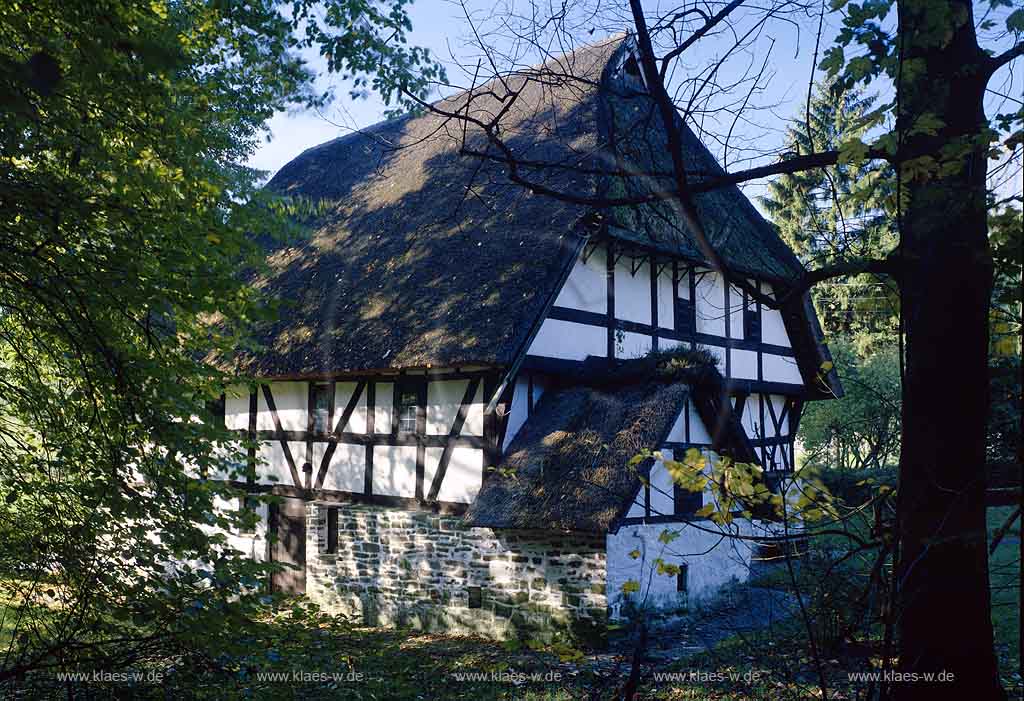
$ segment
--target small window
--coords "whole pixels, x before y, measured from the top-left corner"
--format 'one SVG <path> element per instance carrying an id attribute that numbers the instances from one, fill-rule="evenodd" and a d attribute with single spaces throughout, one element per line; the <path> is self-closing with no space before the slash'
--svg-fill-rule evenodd
<path id="1" fill-rule="evenodd" d="M 414 387 L 404 387 L 400 389 L 399 397 L 397 419 L 399 433 L 417 434 L 420 403 L 420 392 Z"/>
<path id="2" fill-rule="evenodd" d="M 684 594 L 688 594 L 688 564 L 684 563 L 679 563 L 679 571 L 677 574 L 677 592 Z"/>
<path id="3" fill-rule="evenodd" d="M 254 535 L 256 530 L 256 525 L 259 520 L 259 509 L 260 501 L 257 495 L 246 495 L 240 498 L 240 510 L 244 512 L 242 515 L 246 521 L 240 527 L 240 534 L 245 535 Z"/>
<path id="4" fill-rule="evenodd" d="M 703 505 L 703 492 L 694 492 L 684 489 L 677 485 L 674 485 L 674 514 L 684 516 L 693 516 Z"/>
<path id="5" fill-rule="evenodd" d="M 761 316 L 756 306 L 753 302 L 749 302 L 745 305 L 743 318 L 744 326 L 744 338 L 749 341 L 760 342 L 761 338 Z"/>
<path id="6" fill-rule="evenodd" d="M 332 411 L 330 391 L 329 385 L 320 384 L 311 386 L 312 398 L 311 402 L 313 414 L 313 433 L 322 434 L 331 432 L 331 415 Z"/>
<path id="7" fill-rule="evenodd" d="M 696 329 L 696 320 L 695 307 L 691 299 L 677 298 L 675 304 L 674 324 L 676 332 L 692 334 Z"/>
<path id="8" fill-rule="evenodd" d="M 339 507 L 328 507 L 326 511 L 325 538 L 323 542 L 324 548 L 324 552 L 328 554 L 336 554 L 338 549 L 338 523 Z"/>
<path id="9" fill-rule="evenodd" d="M 482 588 L 478 586 L 472 586 L 467 588 L 468 596 L 468 607 L 471 609 L 478 609 L 482 607 Z"/>

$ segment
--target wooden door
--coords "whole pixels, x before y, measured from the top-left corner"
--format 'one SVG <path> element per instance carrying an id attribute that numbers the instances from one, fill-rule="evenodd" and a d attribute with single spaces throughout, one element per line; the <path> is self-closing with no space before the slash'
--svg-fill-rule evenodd
<path id="1" fill-rule="evenodd" d="M 305 500 L 296 498 L 282 497 L 280 504 L 270 504 L 269 527 L 271 538 L 269 545 L 270 560 L 296 566 L 297 568 L 287 568 L 271 575 L 271 591 L 293 594 L 301 594 L 305 592 L 305 547 L 306 543 Z"/>

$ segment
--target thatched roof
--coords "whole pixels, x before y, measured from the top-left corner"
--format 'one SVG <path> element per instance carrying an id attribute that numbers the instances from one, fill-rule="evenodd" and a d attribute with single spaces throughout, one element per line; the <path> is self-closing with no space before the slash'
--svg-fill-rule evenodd
<path id="1" fill-rule="evenodd" d="M 628 510 L 652 464 L 649 459 L 631 467 L 627 462 L 644 449 L 657 450 L 665 441 L 688 397 L 714 436 L 717 451 L 748 462 L 756 459 L 727 399 L 722 402 L 722 379 L 709 356 L 701 352 L 675 351 L 624 363 L 618 370 L 605 374 L 597 383 L 547 391 L 509 446 L 503 462 L 489 475 L 463 519 L 470 525 L 496 528 L 537 529 L 607 532 Z"/>
<path id="2" fill-rule="evenodd" d="M 501 164 L 460 153 L 464 125 L 431 112 L 388 121 L 308 150 L 280 170 L 267 187 L 279 194 L 319 202 L 324 213 L 311 222 L 308 239 L 275 245 L 268 255 L 269 271 L 253 282 L 283 305 L 279 315 L 260 329 L 261 353 L 219 360 L 220 366 L 265 377 L 303 377 L 373 370 L 469 365 L 508 367 L 525 349 L 525 343 L 580 247 L 579 230 L 596 214 L 587 208 L 529 192 L 510 182 Z M 524 174 L 556 190 L 591 196 L 634 185 L 619 178 L 596 176 L 621 157 L 640 162 L 643 144 L 657 151 L 661 139 L 655 126 L 639 129 L 635 118 L 647 98 L 620 81 L 616 67 L 628 41 L 620 37 L 580 49 L 507 79 L 523 91 L 501 121 L 501 136 L 519 158 L 571 167 L 523 170 Z M 790 280 L 802 272 L 797 261 L 736 187 L 699 195 L 699 204 L 725 260 L 739 270 L 770 279 Z M 669 231 L 654 225 L 660 217 L 603 211 L 606 234 L 698 260 L 701 256 L 685 231 Z M 471 98 L 462 93 L 437 104 L 446 111 L 469 104 L 477 114 L 497 112 L 500 106 L 483 85 Z M 687 129 L 687 155 L 698 172 L 718 168 L 710 154 Z M 486 148 L 481 134 L 470 128 L 465 136 L 471 147 Z"/>

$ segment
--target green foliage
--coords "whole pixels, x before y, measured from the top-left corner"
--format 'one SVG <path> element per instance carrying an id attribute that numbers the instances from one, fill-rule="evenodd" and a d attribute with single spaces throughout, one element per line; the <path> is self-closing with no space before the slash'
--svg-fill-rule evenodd
<path id="1" fill-rule="evenodd" d="M 1024 9 L 1016 9 L 1007 17 L 1005 22 L 1007 30 L 1012 32 L 1019 33 L 1024 32 Z"/>
<path id="2" fill-rule="evenodd" d="M 850 507 L 855 507 L 865 504 L 878 495 L 880 491 L 891 492 L 895 488 L 897 481 L 897 470 L 895 466 L 886 467 L 872 467 L 861 469 L 823 469 L 820 474 L 823 481 L 837 500 Z"/>
<path id="3" fill-rule="evenodd" d="M 895 39 L 883 23 L 893 6 L 892 0 L 866 0 L 863 4 L 848 3 L 843 0 L 832 0 L 831 10 L 844 12 L 841 29 L 836 38 L 836 45 L 827 49 L 818 67 L 847 90 L 861 84 L 866 85 L 884 74 L 894 79 L 898 63 Z M 852 49 L 850 53 L 852 57 L 848 60 L 844 47 Z"/>
<path id="4" fill-rule="evenodd" d="M 767 518 L 777 520 L 793 520 L 816 521 L 833 516 L 832 498 L 826 486 L 816 475 L 813 469 L 802 469 L 782 480 L 770 479 L 758 464 L 739 462 L 727 456 L 690 447 L 679 459 L 670 459 L 659 451 L 644 450 L 630 461 L 638 463 L 651 458 L 661 462 L 676 486 L 683 490 L 705 493 L 705 504 L 693 515 L 699 519 L 707 519 L 712 527 L 727 529 L 736 519 Z M 679 531 L 663 530 L 657 540 L 667 546 L 680 535 Z M 641 555 L 635 551 L 635 559 Z"/>
<path id="5" fill-rule="evenodd" d="M 1021 297 L 1021 269 L 1024 264 L 1024 215 L 1020 207 L 1011 204 L 991 209 L 989 216 L 989 242 L 995 267 L 994 286 L 992 297 L 992 334 L 993 354 L 1002 357 L 1019 357 L 1022 322 Z"/>
<path id="6" fill-rule="evenodd" d="M 822 402 L 810 402 L 805 408 L 800 428 L 805 464 L 818 467 L 854 470 L 892 466 L 898 460 L 901 396 L 899 364 L 896 349 L 883 347 L 866 356 L 859 355 L 851 342 L 836 338 L 830 347 L 845 391 L 843 398 Z"/>
<path id="7" fill-rule="evenodd" d="M 258 174 L 238 165 L 250 155 L 275 110 L 325 101 L 311 92 L 310 73 L 293 51 L 328 35 L 295 33 L 318 25 L 309 2 L 298 1 L 289 12 L 270 1 L 101 2 L 7 3 L 0 8 L 0 218 L 0 443 L 0 577 L 6 590 L 0 612 L 13 647 L 0 668 L 0 679 L 26 669 L 93 659 L 97 665 L 114 665 L 135 655 L 138 645 L 200 646 L 215 650 L 270 600 L 258 595 L 267 567 L 237 556 L 217 529 L 237 528 L 234 508 L 214 509 L 214 504 L 238 496 L 225 485 L 193 479 L 213 475 L 243 477 L 245 448 L 219 427 L 211 408 L 228 380 L 200 362 L 203 355 L 242 346 L 249 321 L 272 312 L 237 275 L 260 261 L 255 237 L 290 233 L 282 215 L 291 210 L 255 190 Z M 424 93 L 424 53 L 385 46 L 380 37 L 404 44 L 404 0 L 372 5 L 358 1 L 326 4 L 324 27 L 343 28 L 324 49 L 352 76 L 374 71 L 373 85 L 390 97 L 400 88 Z"/>

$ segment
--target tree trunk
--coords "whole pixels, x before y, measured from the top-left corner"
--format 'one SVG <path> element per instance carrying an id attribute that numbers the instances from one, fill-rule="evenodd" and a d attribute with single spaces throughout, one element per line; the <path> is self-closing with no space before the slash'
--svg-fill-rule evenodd
<path id="1" fill-rule="evenodd" d="M 985 455 L 987 403 L 988 316 L 993 267 L 987 240 L 985 120 L 982 101 L 988 76 L 983 55 L 977 44 L 970 1 L 911 0 L 899 3 L 899 35 L 904 54 L 899 90 L 899 126 L 906 152 L 934 154 L 940 168 L 923 176 L 910 164 L 902 164 L 901 295 L 906 337 L 906 363 L 903 394 L 899 497 L 899 674 L 932 673 L 943 677 L 892 684 L 892 695 L 899 699 L 1006 699 L 998 678 L 991 621 L 985 512 Z M 938 134 L 911 133 L 922 115 L 932 115 L 942 122 Z M 940 145 L 962 149 L 955 154 L 939 157 Z"/>

